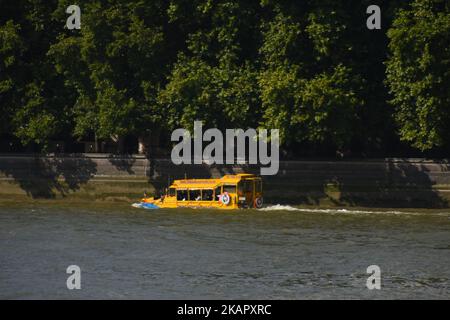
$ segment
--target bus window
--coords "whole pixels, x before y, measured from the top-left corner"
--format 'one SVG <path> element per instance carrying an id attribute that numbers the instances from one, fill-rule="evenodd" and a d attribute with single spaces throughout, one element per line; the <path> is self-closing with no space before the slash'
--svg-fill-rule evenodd
<path id="1" fill-rule="evenodd" d="M 189 190 L 189 200 L 192 201 L 200 201 L 201 199 L 201 194 L 200 190 Z"/>
<path id="2" fill-rule="evenodd" d="M 236 185 L 225 185 L 224 184 L 223 189 L 224 194 L 225 192 L 230 193 L 236 193 Z"/>
<path id="3" fill-rule="evenodd" d="M 238 184 L 238 193 L 239 195 L 243 195 L 249 193 L 251 193 L 253 190 L 253 182 L 251 181 L 244 181 L 246 180 L 242 181 Z"/>
<path id="4" fill-rule="evenodd" d="M 256 180 L 255 183 L 255 189 L 257 190 L 254 190 L 258 193 L 261 193 L 262 191 L 262 181 L 260 180 Z"/>
<path id="5" fill-rule="evenodd" d="M 168 192 L 169 197 L 174 197 L 176 193 L 176 189 L 174 188 L 169 188 L 169 194 Z"/>
<path id="6" fill-rule="evenodd" d="M 246 182 L 245 181 L 241 181 L 243 182 L 238 183 L 238 193 L 239 195 L 243 195 L 245 191 L 245 186 Z"/>
<path id="7" fill-rule="evenodd" d="M 220 186 L 216 188 L 215 191 L 215 200 L 219 200 L 219 196 L 221 195 L 222 191 Z"/>
<path id="8" fill-rule="evenodd" d="M 252 192 L 253 190 L 253 185 L 252 181 L 244 181 L 244 192 L 247 193 Z"/>
<path id="9" fill-rule="evenodd" d="M 187 190 L 177 190 L 177 200 L 180 201 L 187 201 L 188 199 L 188 194 Z"/>
<path id="10" fill-rule="evenodd" d="M 207 189 L 209 190 L 202 190 L 202 201 L 213 201 L 213 190 Z"/>

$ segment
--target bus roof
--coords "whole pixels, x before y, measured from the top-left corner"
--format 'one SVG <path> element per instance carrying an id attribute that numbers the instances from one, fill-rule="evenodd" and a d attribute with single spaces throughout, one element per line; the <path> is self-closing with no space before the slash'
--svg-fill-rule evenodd
<path id="1" fill-rule="evenodd" d="M 171 188 L 175 188 L 179 189 L 186 188 L 214 188 L 219 185 L 226 184 L 238 184 L 241 180 L 252 179 L 261 179 L 257 176 L 252 174 L 238 174 L 234 175 L 226 175 L 221 178 L 203 179 L 191 179 L 175 180 L 171 186 Z"/>

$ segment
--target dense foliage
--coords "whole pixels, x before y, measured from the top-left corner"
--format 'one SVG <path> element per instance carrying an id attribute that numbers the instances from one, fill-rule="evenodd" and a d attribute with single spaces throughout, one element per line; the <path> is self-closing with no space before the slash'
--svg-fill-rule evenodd
<path id="1" fill-rule="evenodd" d="M 392 103 L 395 107 L 395 118 L 399 126 L 400 137 L 423 151 L 438 146 L 449 145 L 450 139 L 450 2 L 424 0 L 414 2 L 409 10 L 401 10 L 388 33 L 390 41 L 389 46 L 391 56 L 387 63 L 387 81 L 393 96 Z"/>
<path id="2" fill-rule="evenodd" d="M 192 128 L 194 120 L 203 120 L 206 127 L 231 128 L 279 128 L 284 150 L 304 149 L 311 153 L 349 151 L 359 154 L 385 154 L 403 144 L 423 151 L 437 149 L 450 150 L 450 2 L 445 0 L 377 1 L 382 13 L 382 30 L 368 30 L 366 9 L 373 1 L 261 0 L 77 0 L 81 10 L 81 30 L 68 30 L 65 26 L 68 15 L 65 10 L 74 1 L 62 0 L 0 0 L 0 137 L 18 138 L 23 145 L 32 144 L 43 146 L 55 139 L 78 140 L 92 135 L 101 140 L 129 136 L 140 137 L 162 132 L 166 134 L 178 127 Z"/>

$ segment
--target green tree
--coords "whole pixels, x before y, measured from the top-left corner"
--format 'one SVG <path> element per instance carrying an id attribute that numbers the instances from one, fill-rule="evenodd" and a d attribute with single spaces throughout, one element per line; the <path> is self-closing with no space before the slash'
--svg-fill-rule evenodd
<path id="1" fill-rule="evenodd" d="M 393 98 L 391 102 L 395 108 L 395 119 L 399 129 L 400 138 L 421 150 L 426 150 L 441 146 L 449 146 L 450 138 L 450 7 L 449 1 L 431 0 L 415 0 L 409 8 L 400 11 L 388 32 L 390 56 L 387 62 L 387 81 Z"/>
<path id="2" fill-rule="evenodd" d="M 142 0 L 81 0 L 77 3 L 81 8 L 81 30 L 66 30 L 68 0 L 2 0 L 0 22 L 0 134 L 13 134 L 25 144 L 34 142 L 43 146 L 51 140 L 78 138 L 93 134 L 104 139 L 129 135 L 144 136 L 182 126 L 191 128 L 195 120 L 203 120 L 206 127 L 264 127 L 281 129 L 283 147 L 293 149 L 301 143 L 311 146 L 361 151 L 383 151 L 399 141 L 393 122 L 398 126 L 401 139 L 422 150 L 449 145 L 449 4 L 444 0 L 379 1 L 382 11 L 382 30 L 368 30 L 365 24 L 367 7 L 372 1 L 292 0 L 235 1 L 231 0 L 158 0 L 149 2 Z M 395 11 L 399 11 L 387 36 L 385 31 L 392 22 Z M 389 90 L 394 108 L 388 106 Z"/>
<path id="3" fill-rule="evenodd" d="M 350 48 L 349 39 L 346 31 L 348 19 L 345 6 L 331 2 L 321 3 L 320 7 L 313 2 L 304 2 L 298 6 L 295 2 L 267 1 L 266 5 L 274 14 L 263 23 L 263 43 L 260 50 L 263 62 L 263 66 L 259 78 L 264 113 L 262 126 L 279 128 L 282 142 L 288 145 L 302 141 L 316 143 L 331 142 L 338 148 L 348 147 L 357 127 L 358 121 L 358 111 L 362 103 L 358 92 L 360 80 L 359 76 L 345 58 Z"/>
<path id="4" fill-rule="evenodd" d="M 79 4 L 82 9 L 82 30 L 67 30 L 59 35 L 57 42 L 50 47 L 48 55 L 54 62 L 56 69 L 65 79 L 65 86 L 71 90 L 72 94 L 69 98 L 71 102 L 75 124 L 74 135 L 80 137 L 93 132 L 100 138 L 107 138 L 132 134 L 142 135 L 162 126 L 162 114 L 156 103 L 157 92 L 168 64 L 170 55 L 166 49 L 164 29 L 166 23 L 165 16 L 166 7 L 163 1 L 154 1 L 150 3 L 143 1 L 83 1 Z M 65 11 L 68 1 L 60 1 L 57 10 L 52 14 L 61 21 L 66 17 Z"/>
<path id="5" fill-rule="evenodd" d="M 194 120 L 203 120 L 205 125 L 222 128 L 256 126 L 261 115 L 257 77 L 258 20 L 259 12 L 259 3 L 254 1 L 219 1 L 201 0 L 191 2 L 191 9 L 183 11 L 191 13 L 190 19 L 197 22 L 191 25 L 185 39 L 187 47 L 179 53 L 177 62 L 174 66 L 168 79 L 168 83 L 159 94 L 159 102 L 169 115 L 168 122 L 170 129 L 180 126 L 192 128 Z M 172 10 L 172 16 L 175 21 L 186 18 L 183 14 L 179 19 L 175 18 L 176 10 Z M 174 1 L 172 5 L 178 8 Z"/>
<path id="6" fill-rule="evenodd" d="M 55 1 L 25 0 L 17 1 L 3 1 L 2 6 L 2 17 L 0 21 L 1 55 L 4 59 L 1 68 L 1 92 L 0 101 L 4 110 L 2 118 L 8 133 L 13 133 L 25 144 L 32 142 L 43 145 L 70 126 L 70 116 L 64 103 L 65 92 L 61 80 L 54 71 L 51 61 L 46 58 L 46 53 L 57 32 L 55 26 L 56 22 L 49 18 L 55 5 Z"/>
<path id="7" fill-rule="evenodd" d="M 4 25 L 0 26 L 0 105 L 2 108 L 0 115 L 0 133 L 8 133 L 12 130 L 11 125 L 12 115 L 15 110 L 14 106 L 17 102 L 18 97 L 14 92 L 19 89 L 17 81 L 20 74 L 20 61 L 25 50 L 25 45 L 23 40 L 20 35 L 20 25 L 16 24 L 11 20 L 8 20 Z"/>

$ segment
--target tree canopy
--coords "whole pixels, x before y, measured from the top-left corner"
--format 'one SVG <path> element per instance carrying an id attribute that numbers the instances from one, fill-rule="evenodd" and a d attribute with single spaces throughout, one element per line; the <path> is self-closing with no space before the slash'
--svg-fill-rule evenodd
<path id="1" fill-rule="evenodd" d="M 81 139 L 92 134 L 101 140 L 132 135 L 138 137 L 157 132 L 169 132 L 179 127 L 191 129 L 195 120 L 202 120 L 206 127 L 229 128 L 280 128 L 282 147 L 289 150 L 310 149 L 313 154 L 319 150 L 348 150 L 361 154 L 383 154 L 401 144 L 424 151 L 437 149 L 450 151 L 450 3 L 444 0 L 379 1 L 382 17 L 382 30 L 369 30 L 366 25 L 368 1 L 264 0 L 80 0 L 76 3 L 81 9 L 81 29 L 66 29 L 68 0 L 0 0 L 2 11 L 0 19 L 0 137 L 16 137 L 24 145 L 32 143 L 42 146 L 55 139 Z"/>
<path id="2" fill-rule="evenodd" d="M 450 2 L 442 1 L 423 0 L 413 2 L 410 8 L 400 11 L 393 23 L 392 28 L 388 31 L 390 55 L 387 61 L 387 82 L 393 97 L 391 102 L 395 109 L 395 119 L 399 127 L 399 132 L 401 139 L 407 141 L 421 150 L 426 150 L 438 146 L 449 145 L 450 139 Z"/>

